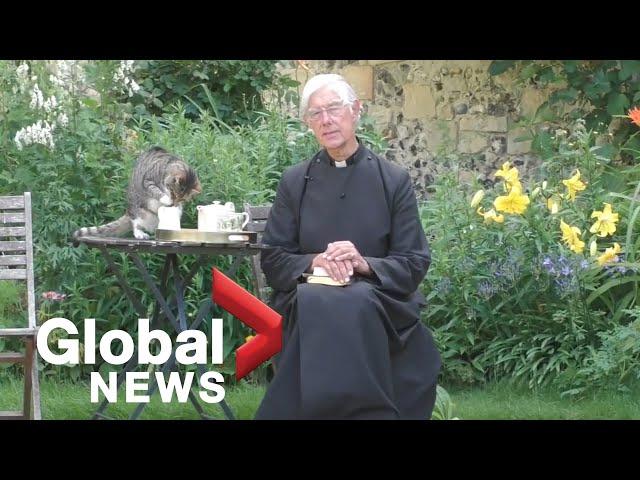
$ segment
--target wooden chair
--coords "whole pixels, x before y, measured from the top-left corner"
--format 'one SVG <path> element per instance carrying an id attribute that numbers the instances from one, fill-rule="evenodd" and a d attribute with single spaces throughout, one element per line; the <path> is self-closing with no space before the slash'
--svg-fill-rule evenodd
<path id="1" fill-rule="evenodd" d="M 37 335 L 34 280 L 34 272 L 31 205 L 31 192 L 26 192 L 21 196 L 0 196 L 0 280 L 26 281 L 28 312 L 26 326 L 18 328 L 8 328 L 0 329 L 0 338 L 23 339 L 25 347 L 25 352 L 0 352 L 0 363 L 22 363 L 24 372 L 24 383 L 23 406 L 22 411 L 0 411 L 0 419 L 41 419 L 40 398 L 36 341 Z"/>
<path id="2" fill-rule="evenodd" d="M 271 205 L 263 205 L 255 206 L 244 203 L 244 211 L 249 214 L 249 222 L 246 227 L 247 231 L 258 232 L 258 243 L 261 243 L 262 235 L 265 229 L 267 220 Z M 267 304 L 270 290 L 266 283 L 266 279 L 261 269 L 259 255 L 253 255 L 251 258 L 251 263 L 253 278 L 254 290 L 260 300 Z"/>
<path id="3" fill-rule="evenodd" d="M 244 211 L 249 214 L 249 222 L 246 227 L 247 231 L 259 232 L 257 242 L 260 243 L 262 239 L 262 233 L 264 232 L 270 209 L 271 209 L 271 204 L 256 206 L 244 203 Z M 258 298 L 264 303 L 268 303 L 270 292 L 271 291 L 267 284 L 265 275 L 262 271 L 260 264 L 259 254 L 250 257 L 253 278 L 252 276 L 254 291 Z M 275 357 L 271 362 L 272 374 L 275 374 L 276 368 Z"/>

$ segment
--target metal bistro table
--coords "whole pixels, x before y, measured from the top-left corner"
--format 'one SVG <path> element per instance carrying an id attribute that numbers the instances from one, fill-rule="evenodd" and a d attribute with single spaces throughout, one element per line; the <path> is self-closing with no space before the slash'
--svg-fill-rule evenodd
<path id="1" fill-rule="evenodd" d="M 110 252 L 114 250 L 125 252 L 126 258 L 130 259 L 141 274 L 145 283 L 156 299 L 150 324 L 152 329 L 163 319 L 168 319 L 176 333 L 189 329 L 197 329 L 214 307 L 211 295 L 207 293 L 207 300 L 203 301 L 192 324 L 187 326 L 187 317 L 185 309 L 185 290 L 199 269 L 213 256 L 226 255 L 233 256 L 233 262 L 224 274 L 232 278 L 241 262 L 246 257 L 260 253 L 261 246 L 256 243 L 256 234 L 248 231 L 247 242 L 211 243 L 207 241 L 189 240 L 143 240 L 124 238 L 88 236 L 75 239 L 75 245 L 84 244 L 91 248 L 97 248 L 106 260 L 111 271 L 115 275 L 120 286 L 133 305 L 140 318 L 148 318 L 147 310 L 134 293 Z M 154 280 L 140 257 L 139 253 L 149 253 L 163 255 L 165 259 L 159 283 Z M 138 365 L 136 353 L 118 374 L 117 389 L 119 390 L 127 373 Z M 179 257 L 185 255 L 196 255 L 196 261 L 185 276 L 180 271 Z M 189 399 L 202 419 L 214 419 L 205 413 L 194 393 L 190 390 Z M 104 414 L 109 402 L 105 397 L 94 414 L 93 419 L 111 418 Z M 176 362 L 174 346 L 169 360 L 162 367 L 163 374 L 173 370 Z M 223 410 L 227 419 L 234 419 L 234 414 L 223 399 L 219 404 Z M 138 419 L 147 403 L 139 403 L 129 419 Z M 154 378 L 147 392 L 150 397 L 157 389 L 157 384 Z M 198 375 L 204 374 L 204 365 L 198 365 Z M 168 281 L 171 276 L 173 283 L 173 290 Z M 174 299 L 169 301 L 170 294 L 174 293 Z"/>

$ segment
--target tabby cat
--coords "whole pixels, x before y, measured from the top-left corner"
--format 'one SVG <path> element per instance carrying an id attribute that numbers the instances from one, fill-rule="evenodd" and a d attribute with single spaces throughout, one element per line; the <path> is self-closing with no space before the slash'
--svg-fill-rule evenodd
<path id="1" fill-rule="evenodd" d="M 128 208 L 125 215 L 114 221 L 104 225 L 95 227 L 84 227 L 74 232 L 73 237 L 88 236 L 120 236 L 132 230 L 136 239 L 148 239 L 149 235 L 144 232 L 154 233 L 158 223 L 158 208 L 163 205 L 180 207 L 201 192 L 201 186 L 196 172 L 180 158 L 159 147 L 154 147 L 138 156 L 128 188 Z"/>

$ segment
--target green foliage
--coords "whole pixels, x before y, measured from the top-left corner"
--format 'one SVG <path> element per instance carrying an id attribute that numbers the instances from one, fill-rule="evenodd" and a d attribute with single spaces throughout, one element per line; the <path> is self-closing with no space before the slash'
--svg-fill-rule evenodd
<path id="1" fill-rule="evenodd" d="M 637 105 L 640 100 L 640 60 L 596 60 L 588 61 L 566 60 L 564 61 L 493 61 L 489 69 L 490 74 L 499 75 L 512 69 L 522 85 L 541 87 L 551 87 L 553 92 L 547 102 L 541 105 L 534 118 L 526 122 L 531 128 L 531 133 L 538 141 L 533 143 L 539 153 L 545 154 L 539 144 L 545 140 L 537 138 L 543 134 L 536 126 L 549 121 L 560 124 L 584 118 L 587 130 L 604 131 L 608 129 L 612 132 L 611 142 L 613 146 L 638 149 L 640 145 L 638 138 L 634 136 L 634 127 L 628 122 L 614 122 L 616 116 L 625 115 L 629 108 Z M 622 159 L 632 163 L 634 157 L 622 152 Z"/>
<path id="2" fill-rule="evenodd" d="M 209 114 L 228 124 L 233 125 L 249 122 L 255 119 L 255 113 L 264 107 L 261 95 L 267 89 L 294 86 L 289 78 L 279 76 L 276 70 L 276 61 L 270 60 L 140 60 L 135 63 L 135 77 L 141 88 L 131 99 L 136 115 L 145 117 L 160 116 L 178 102 L 185 103 L 185 117 L 198 121 L 202 109 L 208 110 Z"/>
<path id="3" fill-rule="evenodd" d="M 507 195 L 502 181 L 485 191 L 485 198 L 475 207 L 469 206 L 473 191 L 482 187 L 464 185 L 459 182 L 456 168 L 438 179 L 428 202 L 421 206 L 423 224 L 430 241 L 434 261 L 423 284 L 428 303 L 423 319 L 432 328 L 444 360 L 443 379 L 465 383 L 481 383 L 491 379 L 510 378 L 533 386 L 555 384 L 566 388 L 573 384 L 571 375 L 560 374 L 578 370 L 601 341 L 600 333 L 614 328 L 620 321 L 623 309 L 635 307 L 637 300 L 637 246 L 640 241 L 634 229 L 638 212 L 637 173 L 629 169 L 622 174 L 611 166 L 609 158 L 594 143 L 594 134 L 585 129 L 583 122 L 578 122 L 572 131 L 552 137 L 548 147 L 554 152 L 543 165 L 541 181 L 534 179 L 522 187 L 530 201 L 522 215 L 504 213 L 504 223 L 485 222 L 475 209 L 485 212 L 494 207 L 494 198 Z M 594 210 L 602 211 L 606 201 L 620 217 L 613 236 L 599 237 L 589 231 L 595 220 L 591 215 Z M 585 243 L 579 251 L 572 251 L 562 238 L 561 219 L 568 225 L 580 229 L 579 239 Z M 586 185 L 573 200 L 568 198 L 565 182 L 578 171 Z M 618 242 L 623 252 L 614 261 L 601 266 L 596 259 Z M 590 256 L 589 245 L 595 239 L 597 243 L 596 257 Z M 549 200 L 559 203 L 557 214 L 550 211 Z"/>
<path id="4" fill-rule="evenodd" d="M 14 281 L 0 280 L 0 328 L 7 328 L 22 327 L 27 325 L 27 320 L 25 307 L 26 301 L 26 288 L 19 283 Z"/>
<path id="5" fill-rule="evenodd" d="M 122 62 L 29 62 L 18 71 L 19 62 L 0 62 L 0 175 L 0 195 L 33 192 L 34 245 L 39 323 L 58 315 L 70 319 L 79 327 L 86 318 L 97 318 L 97 336 L 110 329 L 134 331 L 132 327 L 138 317 L 99 253 L 95 249 L 74 248 L 70 242 L 72 232 L 82 226 L 99 225 L 120 217 L 126 209 L 126 188 L 135 158 L 144 149 L 158 143 L 193 164 L 200 176 L 205 190 L 196 203 L 205 203 L 217 199 L 234 202 L 240 210 L 243 202 L 264 203 L 272 200 L 279 177 L 285 167 L 301 160 L 316 148 L 315 140 L 298 121 L 290 121 L 276 113 L 256 113 L 252 122 L 235 130 L 203 109 L 198 123 L 188 119 L 184 107 L 177 105 L 163 117 L 155 119 L 143 118 L 131 127 L 131 105 L 118 102 L 118 94 L 123 92 L 123 81 L 115 81 Z M 136 269 L 124 260 L 124 254 L 113 254 L 117 263 L 123 265 L 123 274 L 142 304 L 151 307 L 155 301 Z M 210 276 L 200 271 L 187 293 L 187 309 L 190 322 L 210 290 Z M 231 341 L 224 346 L 229 353 L 249 332 L 226 313 L 214 312 L 226 319 L 225 328 L 232 329 Z M 16 134 L 29 126 L 46 121 L 55 128 L 47 130 L 49 137 L 31 137 L 17 145 Z M 45 373 L 72 379 L 81 378 L 87 371 L 87 366 L 45 366 Z M 66 298 L 63 302 L 41 301 L 41 292 L 49 290 L 65 293 Z M 153 276 L 158 277 L 162 267 L 159 257 L 142 258 Z M 190 205 L 185 213 L 184 226 L 195 226 L 195 207 Z M 249 269 L 245 263 L 239 273 L 240 283 L 249 288 Z M 220 258 L 215 264 L 223 269 L 230 265 L 231 258 Z M 53 95 L 57 100 L 55 108 L 50 107 Z M 183 268 L 189 268 L 192 262 L 187 260 Z M 57 121 L 63 113 L 67 121 Z M 41 93 L 38 101 L 36 86 Z"/>
<path id="6" fill-rule="evenodd" d="M 458 420 L 459 418 L 454 415 L 454 405 L 449 394 L 445 388 L 437 384 L 437 393 L 436 400 L 432 414 L 431 420 Z"/>
<path id="7" fill-rule="evenodd" d="M 572 371 L 566 372 L 566 376 L 572 376 L 571 382 L 564 382 L 573 386 L 571 389 L 564 391 L 562 395 L 580 396 L 598 389 L 616 389 L 622 392 L 630 392 L 630 385 L 637 385 L 640 378 L 640 308 L 636 307 L 632 309 L 624 309 L 623 312 L 626 316 L 623 321 L 630 317 L 632 321 L 625 324 L 616 324 L 609 330 L 597 333 L 601 340 L 601 345 L 597 348 L 591 347 L 581 366 Z"/>
<path id="8" fill-rule="evenodd" d="M 26 289 L 23 282 L 19 283 L 14 281 L 10 281 L 0 280 L 0 329 L 7 328 L 26 327 L 28 321 L 26 305 Z M 0 338 L 0 352 L 4 350 L 16 350 L 20 348 L 21 339 Z M 0 371 L 7 368 L 11 368 L 10 364 L 0 364 Z"/>

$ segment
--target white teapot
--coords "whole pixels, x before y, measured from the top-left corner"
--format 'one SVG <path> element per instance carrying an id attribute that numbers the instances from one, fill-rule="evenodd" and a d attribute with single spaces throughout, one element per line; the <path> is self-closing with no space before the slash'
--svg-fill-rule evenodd
<path id="1" fill-rule="evenodd" d="M 222 205 L 220 201 L 215 201 L 211 204 L 207 205 L 201 205 L 197 206 L 198 214 L 198 230 L 211 232 L 220 231 L 225 231 L 242 230 L 248 222 L 248 215 L 246 212 L 240 213 L 236 213 L 234 203 L 228 202 Z"/>
<path id="2" fill-rule="evenodd" d="M 220 204 L 220 201 L 215 201 L 211 204 L 207 205 L 197 205 L 198 217 L 198 230 L 203 231 L 219 231 L 218 226 L 221 220 L 226 218 L 227 214 L 230 213 L 228 206 Z"/>

